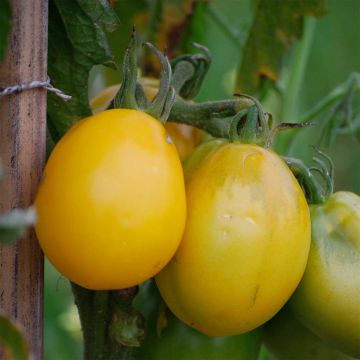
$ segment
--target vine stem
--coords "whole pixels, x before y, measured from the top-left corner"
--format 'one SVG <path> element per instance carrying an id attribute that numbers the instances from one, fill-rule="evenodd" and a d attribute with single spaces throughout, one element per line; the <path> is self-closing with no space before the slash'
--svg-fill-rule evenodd
<path id="1" fill-rule="evenodd" d="M 198 103 L 192 103 L 183 101 L 180 97 L 177 97 L 169 116 L 169 121 L 174 122 L 181 123 L 194 126 L 209 133 L 212 136 L 223 138 L 227 138 L 229 134 L 231 118 L 240 111 L 249 107 L 254 104 L 252 100 L 244 97 L 235 99 Z"/>
<path id="2" fill-rule="evenodd" d="M 79 312 L 84 339 L 84 359 L 89 360 L 91 359 L 96 360 L 104 359 L 104 357 L 107 352 L 105 348 L 106 336 L 107 332 L 105 329 L 106 325 L 109 321 L 108 314 L 108 306 L 109 292 L 105 291 L 91 291 L 83 288 L 71 282 L 72 289 Z"/>
<path id="3" fill-rule="evenodd" d="M 71 282 L 72 289 L 77 307 L 79 312 L 84 340 L 84 360 L 113 360 L 111 359 L 121 360 L 130 359 L 132 348 L 122 345 L 110 335 L 110 327 L 113 322 L 113 316 L 117 306 L 121 306 L 132 301 L 133 294 L 128 295 L 130 289 L 115 291 L 94 291 L 83 288 Z M 120 295 L 126 297 L 130 298 L 124 303 L 119 304 L 119 300 L 115 301 L 114 298 Z"/>
<path id="4" fill-rule="evenodd" d="M 308 60 L 309 55 L 313 41 L 314 34 L 316 26 L 316 20 L 309 17 L 305 18 L 304 31 L 304 35 L 302 40 L 296 47 L 294 54 L 294 59 L 292 68 L 290 70 L 289 80 L 284 93 L 284 103 L 282 115 L 282 118 L 287 121 L 292 121 L 296 119 L 298 108 L 298 100 Z"/>
<path id="5" fill-rule="evenodd" d="M 306 123 L 312 121 L 318 117 L 318 115 L 335 103 L 343 98 L 349 92 L 349 87 L 353 86 L 353 93 L 360 92 L 360 74 L 356 73 L 352 73 L 346 81 L 338 86 L 334 89 L 324 98 L 313 107 L 302 115 L 298 117 L 296 122 L 301 123 Z M 289 153 L 295 139 L 294 137 L 289 137 L 285 139 L 284 144 Z"/>
<path id="6" fill-rule="evenodd" d="M 290 73 L 287 85 L 284 91 L 283 104 L 282 118 L 285 121 L 296 121 L 296 117 L 298 109 L 298 99 L 306 68 L 309 55 L 313 41 L 314 34 L 316 26 L 316 20 L 312 18 L 308 17 L 305 18 L 303 39 L 297 44 L 293 58 L 293 62 L 289 72 Z M 286 153 L 288 144 L 289 144 L 292 134 L 288 133 L 277 141 L 276 146 L 277 150 L 282 153 Z"/>
<path id="7" fill-rule="evenodd" d="M 307 112 L 298 118 L 296 122 L 306 122 L 316 117 L 324 110 L 337 101 L 344 97 L 352 83 L 355 81 L 354 92 L 360 92 L 360 75 L 354 72 L 346 82 L 341 84 L 332 91 L 323 99 L 317 104 Z"/>

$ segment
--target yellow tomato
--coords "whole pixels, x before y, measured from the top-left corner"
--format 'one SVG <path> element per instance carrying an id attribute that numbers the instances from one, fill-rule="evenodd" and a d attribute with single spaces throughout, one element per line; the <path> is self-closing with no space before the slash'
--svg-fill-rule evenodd
<path id="1" fill-rule="evenodd" d="M 78 123 L 62 138 L 53 151 L 45 168 L 44 177 L 37 194 L 35 203 L 38 213 L 38 221 L 36 231 L 43 251 L 58 270 L 72 281 L 86 288 L 99 290 L 106 289 L 120 289 L 138 284 L 153 276 L 170 260 L 179 244 L 183 232 L 185 219 L 185 193 L 182 169 L 175 147 L 169 140 L 163 126 L 157 120 L 142 112 L 128 109 L 116 109 L 106 111 L 90 117 Z"/>
<path id="2" fill-rule="evenodd" d="M 183 160 L 187 158 L 197 145 L 201 142 L 203 135 L 202 131 L 194 127 L 185 124 L 181 124 L 172 122 L 167 122 L 165 126 L 167 132 L 171 137 L 178 152 L 180 159 Z M 105 110 L 110 104 L 110 103 L 115 96 L 121 85 L 113 85 L 103 90 L 90 100 L 90 105 L 94 113 Z M 148 98 L 150 100 L 155 96 L 158 90 L 158 82 L 149 78 L 141 78 L 141 82 Z"/>
<path id="3" fill-rule="evenodd" d="M 310 223 L 309 210 L 303 193 L 294 176 L 281 158 L 274 153 L 258 146 L 235 143 L 228 143 L 224 140 L 216 140 L 200 145 L 184 164 L 187 199 L 187 221 L 182 241 L 173 259 L 155 278 L 162 296 L 169 308 L 185 323 L 210 336 L 225 336 L 244 333 L 259 326 L 276 314 L 289 298 L 297 286 L 304 272 L 310 245 Z"/>

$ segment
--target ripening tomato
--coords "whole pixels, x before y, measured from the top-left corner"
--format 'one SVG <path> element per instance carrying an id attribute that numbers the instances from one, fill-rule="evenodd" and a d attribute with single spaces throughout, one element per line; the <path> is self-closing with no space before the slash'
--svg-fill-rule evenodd
<path id="1" fill-rule="evenodd" d="M 202 131 L 194 127 L 189 125 L 171 122 L 167 122 L 165 125 L 165 129 L 170 136 L 178 152 L 180 159 L 183 160 L 187 158 L 194 149 L 201 141 L 203 137 Z M 90 100 L 90 105 L 94 113 L 105 110 L 107 108 L 119 89 L 120 85 L 114 85 L 106 88 L 97 94 L 94 98 Z M 143 87 L 149 100 L 153 98 L 158 90 L 158 83 L 156 80 L 149 78 L 141 78 L 140 81 Z"/>
<path id="2" fill-rule="evenodd" d="M 254 145 L 235 143 L 229 143 L 224 140 L 215 140 L 200 145 L 184 164 L 187 199 L 187 221 L 182 241 L 173 259 L 155 278 L 163 299 L 176 316 L 190 326 L 208 335 L 215 336 L 225 336 L 244 333 L 259 326 L 271 318 L 286 302 L 297 286 L 304 272 L 310 244 L 310 222 L 309 211 L 304 194 L 292 173 L 282 159 L 273 152 Z"/>
<path id="3" fill-rule="evenodd" d="M 311 206 L 312 232 L 312 240 L 307 267 L 303 278 L 290 303 L 298 318 L 317 335 L 343 352 L 353 357 L 360 358 L 360 197 L 350 192 L 337 192 L 329 197 L 327 201 L 323 204 Z"/>
<path id="4" fill-rule="evenodd" d="M 39 188 L 35 202 L 38 213 L 38 221 L 36 231 L 43 251 L 58 270 L 72 281 L 86 288 L 99 290 L 125 288 L 141 283 L 156 274 L 170 259 L 178 246 L 184 229 L 186 201 L 182 168 L 175 147 L 169 140 L 164 128 L 160 122 L 143 112 L 126 109 L 116 109 L 102 112 L 78 122 L 61 140 L 54 149 L 45 167 L 44 178 Z"/>

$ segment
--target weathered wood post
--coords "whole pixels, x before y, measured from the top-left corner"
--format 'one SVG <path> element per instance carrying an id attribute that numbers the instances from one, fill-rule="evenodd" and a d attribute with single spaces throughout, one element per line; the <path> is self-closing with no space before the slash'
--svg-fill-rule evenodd
<path id="1" fill-rule="evenodd" d="M 42 174 L 45 158 L 46 126 L 46 89 L 34 89 L 16 94 L 10 95 L 0 99 L 0 155 L 5 173 L 4 179 L 0 184 L 0 211 L 4 212 L 16 207 L 27 207 L 32 204 L 33 198 Z M 37 360 L 43 357 L 43 257 L 32 229 L 27 236 L 12 246 L 0 246 L 0 311 L 19 324 L 28 340 L 33 357 Z M 0 65 L 0 85 L 9 85 L 47 79 L 47 38 L 48 0 L 12 0 L 12 26 L 5 60 Z"/>

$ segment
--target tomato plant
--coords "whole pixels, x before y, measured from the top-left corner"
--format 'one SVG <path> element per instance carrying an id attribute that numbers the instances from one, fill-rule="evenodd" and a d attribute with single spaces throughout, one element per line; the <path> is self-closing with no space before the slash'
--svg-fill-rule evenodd
<path id="1" fill-rule="evenodd" d="M 235 5 L 230 0 L 161 2 L 75 1 L 36 0 L 20 6 L 19 1 L 0 1 L 0 62 L 0 99 L 1 157 L 5 165 L 4 197 L 0 197 L 1 210 L 31 206 L 44 163 L 45 115 L 47 111 L 47 153 L 50 157 L 35 201 L 39 221 L 35 228 L 46 256 L 70 280 L 82 327 L 85 360 L 164 358 L 275 359 L 265 350 L 257 356 L 265 324 L 268 348 L 280 358 L 345 358 L 359 355 L 358 285 L 358 197 L 342 192 L 328 197 L 317 191 L 317 176 L 328 178 L 319 168 L 307 169 L 299 159 L 308 157 L 307 144 L 331 147 L 345 174 L 338 187 L 359 192 L 359 179 L 349 161 L 355 158 L 348 146 L 333 147 L 338 135 L 359 134 L 359 113 L 356 94 L 360 89 L 360 74 L 354 73 L 334 90 L 330 89 L 352 70 L 358 71 L 356 41 L 342 30 L 357 21 L 345 7 L 328 0 L 337 21 L 331 22 L 331 47 L 324 40 L 324 22 L 315 23 L 311 17 L 326 14 L 327 0 L 271 2 L 264 0 L 239 2 Z M 29 335 L 29 357 L 41 358 L 42 255 L 32 237 L 0 251 L 0 308 L 9 319 L 16 319 Z M 59 330 L 79 346 L 69 329 L 75 317 L 56 289 L 56 271 L 46 284 L 47 292 L 53 290 L 55 296 L 47 296 L 46 312 L 56 301 L 64 302 L 46 317 L 46 332 Z M 24 233 L 20 212 L 3 215 L 1 243 Z M 80 347 L 74 356 L 69 347 L 47 336 L 46 359 L 79 358 Z M 301 322 L 285 309 L 279 311 L 297 287 L 308 260 L 311 214 L 313 239 L 305 274 L 289 305 Z M 306 127 L 321 120 L 321 126 L 275 137 L 276 132 L 291 127 Z M 8 322 L 0 324 L 0 343 L 7 339 Z M 106 88 L 89 103 L 87 95 L 102 87 Z M 215 138 L 194 150 L 203 135 Z M 163 300 L 152 280 L 140 284 L 155 275 Z M 117 70 L 123 57 L 123 74 Z M 328 91 L 328 95 L 319 102 L 317 98 Z M 43 97 L 48 90 L 47 109 Z M 142 78 L 137 80 L 140 66 Z"/>
<path id="2" fill-rule="evenodd" d="M 322 204 L 311 206 L 312 231 L 312 242 L 307 267 L 303 278 L 291 301 L 291 305 L 299 318 L 315 333 L 330 344 L 334 345 L 343 352 L 355 357 L 360 357 L 360 279 L 358 275 L 360 271 L 360 197 L 350 192 L 337 192 L 332 195 Z"/>
<path id="3" fill-rule="evenodd" d="M 181 165 L 174 146 L 167 138 L 166 132 L 160 122 L 143 112 L 124 109 L 116 109 L 102 112 L 77 123 L 62 139 L 54 149 L 47 163 L 42 181 L 35 202 L 39 217 L 36 230 L 42 248 L 47 256 L 59 271 L 74 282 L 86 288 L 95 289 L 116 289 L 129 287 L 142 282 L 157 273 L 170 259 L 178 246 L 183 230 L 185 218 L 185 203 L 184 184 Z"/>
<path id="4" fill-rule="evenodd" d="M 232 143 L 222 140 L 215 140 L 199 146 L 184 164 L 185 168 L 187 201 L 187 220 L 184 235 L 179 248 L 171 262 L 156 276 L 156 282 L 162 296 L 169 307 L 183 322 L 208 335 L 215 336 L 226 336 L 243 333 L 255 328 L 268 320 L 283 306 L 297 286 L 304 272 L 310 244 L 310 223 L 309 210 L 300 186 L 284 162 L 272 151 L 250 144 Z"/>
<path id="5" fill-rule="evenodd" d="M 203 134 L 199 129 L 189 125 L 169 122 L 165 122 L 165 129 L 170 136 L 178 152 L 180 159 L 183 160 L 189 156 L 194 149 L 202 140 Z M 109 106 L 119 89 L 121 85 L 112 85 L 98 93 L 97 95 L 90 100 L 91 107 L 94 113 L 105 110 Z M 145 92 L 149 100 L 152 100 L 157 93 L 159 84 L 155 79 L 149 78 L 141 78 L 140 82 L 144 87 Z"/>

